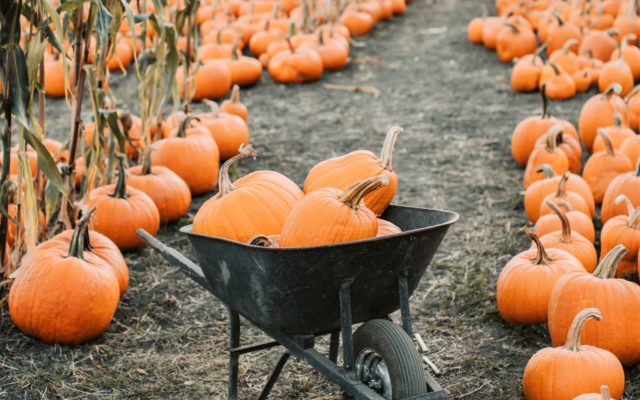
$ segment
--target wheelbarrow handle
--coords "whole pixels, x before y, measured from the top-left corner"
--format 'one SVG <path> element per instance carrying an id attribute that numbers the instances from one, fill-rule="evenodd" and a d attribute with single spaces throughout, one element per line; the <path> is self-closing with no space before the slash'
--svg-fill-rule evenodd
<path id="1" fill-rule="evenodd" d="M 164 244 L 142 228 L 138 228 L 135 233 L 150 246 L 159 252 L 165 260 L 177 267 L 188 276 L 206 289 L 211 291 L 211 287 L 204 274 L 201 267 L 180 253 L 180 252 L 173 248 Z"/>

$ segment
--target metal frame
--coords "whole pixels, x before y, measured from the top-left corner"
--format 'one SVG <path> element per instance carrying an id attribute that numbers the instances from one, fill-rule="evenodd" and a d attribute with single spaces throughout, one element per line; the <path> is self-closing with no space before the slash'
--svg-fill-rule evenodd
<path id="1" fill-rule="evenodd" d="M 330 345 L 328 357 L 314 349 L 316 336 L 306 335 L 290 336 L 258 325 L 244 316 L 241 316 L 275 340 L 273 341 L 242 346 L 240 340 L 241 327 L 240 318 L 241 314 L 227 306 L 229 317 L 229 373 L 228 396 L 229 400 L 238 400 L 239 366 L 240 355 L 280 346 L 286 348 L 275 366 L 258 399 L 266 400 L 271 392 L 290 356 L 303 359 L 324 376 L 339 386 L 357 400 L 383 400 L 385 399 L 356 378 L 352 371 L 354 359 L 352 336 L 351 299 L 350 288 L 352 280 L 342 281 L 339 294 L 341 330 L 323 333 L 317 336 L 330 335 Z M 138 234 L 150 245 L 161 252 L 165 259 L 210 292 L 210 286 L 203 274 L 201 268 L 176 250 L 163 244 L 146 232 L 138 229 Z M 406 274 L 402 274 L 398 279 L 402 326 L 409 336 L 413 338 L 409 301 L 409 293 Z M 447 400 L 447 394 L 431 375 L 425 370 L 428 393 L 403 400 Z M 343 366 L 338 366 L 337 361 L 341 336 L 343 344 Z"/>

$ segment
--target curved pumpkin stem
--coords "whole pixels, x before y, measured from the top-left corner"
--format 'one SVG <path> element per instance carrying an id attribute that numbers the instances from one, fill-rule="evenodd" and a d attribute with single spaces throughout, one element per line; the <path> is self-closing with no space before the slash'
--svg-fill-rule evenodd
<path id="1" fill-rule="evenodd" d="M 535 62 L 538 60 L 542 60 L 540 57 L 543 52 L 547 49 L 549 42 L 546 42 L 539 46 L 534 53 L 532 58 L 531 59 L 531 65 L 535 65 Z"/>
<path id="2" fill-rule="evenodd" d="M 548 62 L 548 65 L 552 67 L 556 76 L 561 75 L 562 72 L 560 68 L 553 62 Z"/>
<path id="3" fill-rule="evenodd" d="M 389 180 L 387 176 L 383 174 L 363 180 L 352 185 L 345 190 L 338 196 L 338 200 L 353 209 L 358 209 L 364 196 L 388 184 Z"/>
<path id="4" fill-rule="evenodd" d="M 393 171 L 392 164 L 392 158 L 395 144 L 398 136 L 404 129 L 400 127 L 396 126 L 390 129 L 387 134 L 384 142 L 380 157 L 380 164 L 382 168 L 386 170 Z"/>
<path id="5" fill-rule="evenodd" d="M 87 209 L 86 207 L 82 209 L 81 216 L 77 221 L 70 242 L 68 256 L 84 260 L 84 252 L 89 244 L 88 228 L 91 217 L 96 208 Z"/>
<path id="6" fill-rule="evenodd" d="M 619 83 L 615 82 L 616 83 L 612 83 L 609 87 L 608 86 L 604 93 L 605 98 L 608 99 L 614 95 L 620 95 L 622 92 L 622 87 Z"/>
<path id="7" fill-rule="evenodd" d="M 567 336 L 566 343 L 563 347 L 568 350 L 576 352 L 581 351 L 581 345 L 580 341 L 581 331 L 584 323 L 590 319 L 594 319 L 598 321 L 602 320 L 602 315 L 599 309 L 595 308 L 587 308 L 576 314 L 570 327 Z"/>
<path id="8" fill-rule="evenodd" d="M 550 179 L 556 177 L 557 175 L 550 164 L 546 163 L 541 165 L 537 168 L 536 172 L 539 173 L 544 173 L 544 178 L 546 179 Z"/>
<path id="9" fill-rule="evenodd" d="M 141 175 L 148 175 L 152 173 L 152 169 L 151 154 L 152 150 L 151 146 L 147 146 L 147 147 L 144 154 L 143 159 L 141 166 Z"/>
<path id="10" fill-rule="evenodd" d="M 602 400 L 612 400 L 610 390 L 607 385 L 602 385 L 601 388 L 601 396 Z"/>
<path id="11" fill-rule="evenodd" d="M 615 204 L 618 205 L 624 202 L 627 208 L 627 214 L 629 217 L 629 224 L 633 223 L 632 222 L 631 218 L 637 209 L 635 207 L 631 201 L 627 196 L 622 194 L 618 196 L 615 200 Z"/>
<path id="12" fill-rule="evenodd" d="M 628 253 L 628 249 L 622 244 L 619 244 L 615 247 L 603 257 L 595 271 L 594 270 L 593 276 L 602 279 L 609 279 L 614 277 L 618 266 L 620 262 Z"/>
<path id="13" fill-rule="evenodd" d="M 556 193 L 556 197 L 559 198 L 565 197 L 566 193 L 566 183 L 567 183 L 570 176 L 570 172 L 565 172 L 567 173 L 563 174 L 559 182 L 558 183 Z"/>
<path id="14" fill-rule="evenodd" d="M 566 244 L 570 244 L 572 241 L 571 234 L 572 236 L 572 231 L 570 223 L 566 214 L 561 208 L 549 199 L 546 199 L 545 202 L 559 218 L 561 222 L 562 226 L 562 237 L 561 241 Z"/>
<path id="15" fill-rule="evenodd" d="M 523 229 L 524 233 L 536 244 L 537 250 L 537 254 L 536 258 L 531 261 L 536 265 L 549 265 L 553 261 L 546 251 L 544 247 L 540 241 L 539 238 L 531 228 L 526 225 Z"/>
<path id="16" fill-rule="evenodd" d="M 229 176 L 229 170 L 230 166 L 242 159 L 250 157 L 254 158 L 258 155 L 250 144 L 246 145 L 241 145 L 239 149 L 239 154 L 231 158 L 224 163 L 220 169 L 218 178 L 219 190 L 217 198 L 223 197 L 235 189 L 233 185 Z"/>
<path id="17" fill-rule="evenodd" d="M 126 176 L 125 157 L 122 153 L 117 153 L 116 156 L 118 160 L 118 178 L 116 183 L 114 193 L 110 195 L 115 198 L 123 199 L 127 199 L 126 188 Z"/>
<path id="18" fill-rule="evenodd" d="M 235 104 L 240 102 L 240 89 L 239 85 L 235 84 L 234 83 L 230 97 L 230 101 Z M 217 103 L 216 106 L 217 108 Z M 219 106 L 218 109 L 219 111 Z"/>
<path id="19" fill-rule="evenodd" d="M 179 126 L 179 128 L 176 137 L 182 138 L 186 137 L 186 131 L 190 126 L 192 121 L 200 121 L 200 119 L 199 118 L 192 115 L 187 115 L 181 122 Z"/>
<path id="20" fill-rule="evenodd" d="M 616 155 L 615 154 L 615 150 L 613 144 L 610 139 L 605 129 L 603 128 L 598 128 L 597 130 L 597 134 L 602 138 L 604 142 L 606 147 L 606 151 L 607 155 L 612 156 Z"/>
<path id="21" fill-rule="evenodd" d="M 573 211 L 573 206 L 569 203 L 567 201 L 561 200 L 559 200 L 554 203 L 555 204 L 559 207 L 564 208 L 562 209 L 567 210 L 564 212 L 569 212 Z"/>
<path id="22" fill-rule="evenodd" d="M 570 48 L 575 45 L 577 45 L 580 43 L 574 38 L 570 38 L 572 39 L 567 40 L 563 46 L 562 49 L 563 54 L 566 55 L 570 52 Z"/>
<path id="23" fill-rule="evenodd" d="M 640 85 L 636 85 L 632 90 L 625 98 L 625 102 L 628 104 L 631 99 L 639 92 L 640 92 Z"/>
<path id="24" fill-rule="evenodd" d="M 207 106 L 210 108 L 210 113 L 212 114 L 213 118 L 217 118 L 218 117 L 220 112 L 220 108 L 217 103 L 211 100 L 207 99 L 203 99 L 202 102 Z"/>
<path id="25" fill-rule="evenodd" d="M 503 25 L 510 28 L 514 33 L 519 34 L 520 32 L 520 28 L 516 25 L 508 21 L 503 21 Z"/>
<path id="26" fill-rule="evenodd" d="M 563 129 L 562 125 L 558 124 L 559 125 L 555 125 L 549 129 L 546 135 L 546 147 L 548 152 L 553 152 L 557 149 L 558 142 L 562 143 L 561 138 L 562 132 L 563 134 Z"/>

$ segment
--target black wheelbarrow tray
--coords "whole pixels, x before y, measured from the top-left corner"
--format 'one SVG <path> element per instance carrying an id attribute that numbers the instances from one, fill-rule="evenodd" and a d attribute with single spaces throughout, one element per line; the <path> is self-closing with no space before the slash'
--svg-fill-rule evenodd
<path id="1" fill-rule="evenodd" d="M 414 335 L 424 350 L 424 341 L 412 332 L 409 300 L 450 226 L 458 220 L 458 215 L 452 212 L 390 205 L 382 217 L 402 228 L 403 233 L 385 237 L 326 246 L 295 248 L 266 248 L 193 233 L 189 224 L 180 230 L 188 236 L 199 264 L 194 263 L 174 249 L 168 247 L 140 229 L 138 234 L 169 261 L 223 302 L 229 311 L 230 330 L 229 399 L 237 399 L 239 355 L 282 345 L 286 350 L 278 362 L 258 399 L 266 399 L 290 355 L 306 360 L 313 367 L 356 399 L 447 399 L 446 391 L 423 369 L 422 358 L 413 342 Z M 240 346 L 240 315 L 273 338 L 273 342 Z M 315 337 L 329 334 L 330 338 L 329 354 L 325 356 L 314 349 Z M 401 327 L 390 321 L 389 314 L 401 310 Z M 337 362 L 340 340 L 342 338 L 343 360 L 341 367 Z M 352 324 L 364 323 L 353 334 Z"/>

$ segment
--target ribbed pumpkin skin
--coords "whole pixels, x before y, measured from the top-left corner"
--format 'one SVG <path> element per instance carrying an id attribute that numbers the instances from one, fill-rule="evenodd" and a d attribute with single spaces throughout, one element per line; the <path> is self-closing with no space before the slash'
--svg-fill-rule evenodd
<path id="1" fill-rule="evenodd" d="M 215 142 L 211 137 L 202 135 L 192 135 L 194 136 L 169 138 L 157 141 L 152 144 L 152 164 L 165 166 L 170 169 L 186 182 L 193 195 L 208 193 L 216 187 L 219 167 L 219 151 Z"/>
<path id="2" fill-rule="evenodd" d="M 578 233 L 579 233 L 592 243 L 595 241 L 596 234 L 595 233 L 595 228 L 592 219 L 584 213 L 579 211 L 570 211 L 566 213 L 573 230 Z M 562 225 L 558 216 L 554 214 L 547 214 L 538 219 L 535 225 L 535 230 L 538 235 L 543 236 L 553 232 L 562 230 Z"/>
<path id="3" fill-rule="evenodd" d="M 378 224 L 377 237 L 382 237 L 397 234 L 403 232 L 399 227 L 392 223 L 388 221 L 378 218 L 377 220 Z"/>
<path id="4" fill-rule="evenodd" d="M 357 210 L 337 200 L 343 191 L 335 188 L 326 188 L 313 191 L 305 196 L 292 210 L 282 230 L 280 247 L 297 247 L 325 245 L 353 241 L 375 237 L 378 230 L 378 222 L 375 214 L 362 203 Z"/>
<path id="5" fill-rule="evenodd" d="M 153 235 L 157 233 L 160 223 L 160 216 L 157 208 L 152 199 L 143 192 L 132 187 L 126 187 L 127 199 L 112 197 L 116 184 L 99 187 L 91 192 L 87 200 L 87 206 L 95 206 L 96 210 L 92 216 L 92 223 L 93 229 L 103 234 L 113 241 L 121 250 L 131 250 L 142 246 L 146 243 L 136 235 L 136 229 L 141 228 Z"/>
<path id="6" fill-rule="evenodd" d="M 546 196 L 554 193 L 561 178 L 561 175 L 534 182 L 526 191 L 524 199 L 525 211 L 529 220 L 535 223 L 540 217 L 540 208 Z M 588 206 L 591 215 L 595 214 L 595 202 L 590 187 L 582 177 L 572 174 L 567 181 L 566 186 L 567 191 L 578 193 L 584 199 Z"/>
<path id="7" fill-rule="evenodd" d="M 511 144 L 512 154 L 515 160 L 519 165 L 523 166 L 527 165 L 527 162 L 531 153 L 535 148 L 537 140 L 545 134 L 549 129 L 558 124 L 562 125 L 565 133 L 577 139 L 578 135 L 575 128 L 571 123 L 553 117 L 543 118 L 539 116 L 526 118 L 517 125 L 512 135 Z"/>
<path id="8" fill-rule="evenodd" d="M 563 240 L 563 236 L 562 232 L 553 232 L 540 237 L 540 240 L 544 247 L 548 249 L 558 249 L 563 250 L 572 255 L 579 261 L 587 272 L 593 272 L 597 265 L 597 253 L 593 243 L 577 232 L 571 232 L 571 238 L 570 243 L 565 243 Z"/>
<path id="9" fill-rule="evenodd" d="M 626 195 L 635 207 L 640 207 L 640 171 L 635 171 L 633 172 L 625 173 L 618 176 L 610 183 L 605 193 L 602 205 L 601 219 L 603 223 L 618 215 L 627 215 L 627 206 L 623 203 L 616 205 L 615 200 L 621 195 Z"/>
<path id="10" fill-rule="evenodd" d="M 167 167 L 161 166 L 152 166 L 150 174 L 142 175 L 142 166 L 138 165 L 128 169 L 129 175 L 127 181 L 128 185 L 141 191 L 148 195 L 158 208 L 161 222 L 168 222 L 178 220 L 188 212 L 192 198 L 188 185 L 180 177 Z"/>
<path id="11" fill-rule="evenodd" d="M 620 112 L 626 124 L 626 112 L 627 108 L 623 98 L 613 94 L 609 96 L 605 94 L 599 94 L 589 99 L 584 105 L 581 111 L 579 119 L 579 130 L 580 136 L 587 149 L 591 150 L 596 137 L 598 128 L 605 128 L 614 125 L 614 117 L 616 112 Z"/>
<path id="12" fill-rule="evenodd" d="M 395 172 L 382 168 L 378 157 L 370 151 L 364 150 L 358 150 L 346 155 L 323 161 L 315 165 L 310 171 L 304 183 L 304 192 L 307 194 L 323 188 L 335 188 L 344 190 L 356 182 L 378 175 L 385 174 L 389 180 L 388 185 L 368 194 L 364 198 L 365 205 L 377 215 L 381 215 L 393 199 L 397 191 L 398 183 L 398 178 Z"/>
<path id="13" fill-rule="evenodd" d="M 233 183 L 234 189 L 222 197 L 216 195 L 203 204 L 194 218 L 193 232 L 220 237 L 245 243 L 257 235 L 270 235 L 279 234 L 282 230 L 286 219 L 294 206 L 303 196 L 302 191 L 290 180 L 277 172 L 267 171 L 256 171 L 237 180 Z"/>
<path id="14" fill-rule="evenodd" d="M 598 322 L 587 322 L 583 328 L 581 338 L 583 343 L 605 349 L 616 355 L 624 365 L 630 366 L 640 362 L 640 319 L 637 314 L 640 309 L 640 286 L 628 281 L 620 279 L 601 279 L 589 274 L 567 274 L 559 281 L 553 291 L 549 306 L 549 320 L 548 324 L 550 336 L 554 347 L 565 343 L 567 333 L 574 317 L 581 310 L 588 307 L 598 308 L 602 312 L 603 318 Z M 622 393 L 612 393 L 614 397 L 619 397 Z M 597 390 L 599 386 L 593 388 L 589 391 Z"/>
<path id="15" fill-rule="evenodd" d="M 118 281 L 120 290 L 120 296 L 124 295 L 128 289 L 129 275 L 128 267 L 124 258 L 115 243 L 106 236 L 94 230 L 88 230 L 91 248 L 89 252 L 103 260 L 113 271 Z M 66 251 L 69 249 L 71 239 L 74 230 L 65 230 L 45 242 L 41 243 L 38 247 L 42 249 L 46 249 L 54 247 L 58 247 Z"/>
<path id="16" fill-rule="evenodd" d="M 500 314 L 505 322 L 517 324 L 537 324 L 546 322 L 550 295 L 555 283 L 565 274 L 569 272 L 585 272 L 584 268 L 576 258 L 563 250 L 555 249 L 547 249 L 547 253 L 553 261 L 548 265 L 538 265 L 533 262 L 538 252 L 538 248 L 532 248 L 515 256 L 505 267 L 499 275 L 496 292 L 497 302 Z"/>
<path id="17" fill-rule="evenodd" d="M 619 244 L 623 244 L 630 252 L 620 262 L 616 271 L 616 277 L 632 279 L 637 280 L 638 274 L 638 262 L 637 255 L 640 248 L 640 229 L 635 229 L 629 226 L 628 221 L 629 217 L 626 215 L 621 215 L 610 219 L 603 227 L 601 234 L 601 258 L 607 254 Z"/>
<path id="18" fill-rule="evenodd" d="M 633 170 L 633 167 L 629 159 L 617 149 L 612 156 L 605 152 L 594 153 L 586 162 L 583 172 L 583 176 L 591 188 L 597 204 L 601 204 L 609 184 L 619 175 Z"/>
<path id="19" fill-rule="evenodd" d="M 12 285 L 9 297 L 9 309 L 13 321 L 24 333 L 49 343 L 74 344 L 82 343 L 99 337 L 108 327 L 116 310 L 120 296 L 120 288 L 116 277 L 110 268 L 96 256 L 84 251 L 86 261 L 73 257 L 67 257 L 69 250 L 54 246 L 43 250 L 35 249 L 24 258 L 20 272 Z"/>
<path id="20" fill-rule="evenodd" d="M 615 356 L 608 351 L 595 347 L 584 345 L 579 352 L 572 351 L 562 348 L 545 348 L 536 353 L 529 361 L 526 367 L 523 379 L 523 390 L 526 400 L 572 400 L 581 393 L 599 391 L 602 384 L 607 384 L 615 398 L 619 398 L 622 394 L 624 389 L 624 370 Z"/>
<path id="21" fill-rule="evenodd" d="M 559 174 L 563 174 L 569 171 L 569 161 L 565 152 L 558 148 L 552 150 L 544 147 L 535 147 L 528 160 L 524 174 L 523 183 L 526 190 L 533 182 L 544 179 L 544 174 L 535 171 L 543 164 L 548 164 L 552 166 L 553 170 Z"/>
<path id="22" fill-rule="evenodd" d="M 218 146 L 221 160 L 226 160 L 238 154 L 238 150 L 241 145 L 249 143 L 249 128 L 245 121 L 240 116 L 220 112 L 217 117 L 206 114 L 202 117 L 202 123 L 208 130 Z"/>

